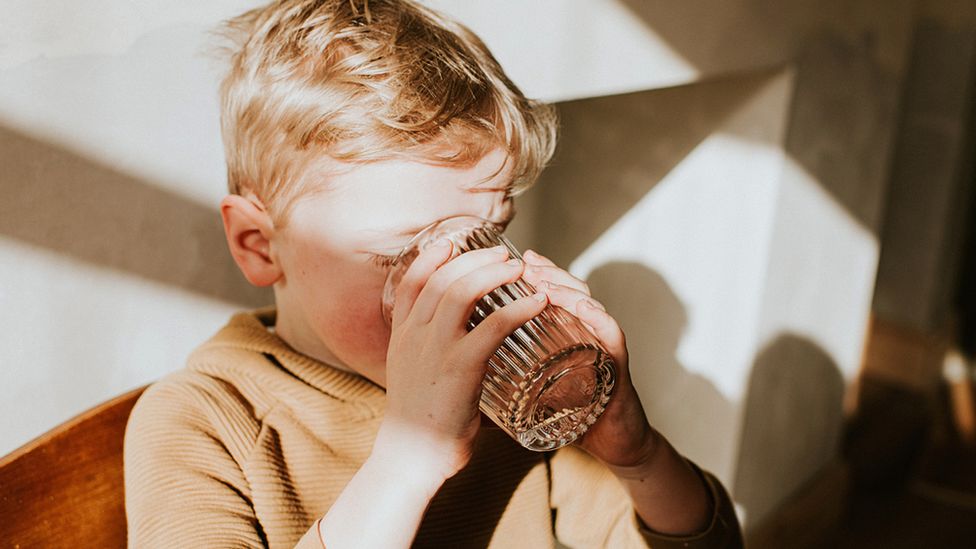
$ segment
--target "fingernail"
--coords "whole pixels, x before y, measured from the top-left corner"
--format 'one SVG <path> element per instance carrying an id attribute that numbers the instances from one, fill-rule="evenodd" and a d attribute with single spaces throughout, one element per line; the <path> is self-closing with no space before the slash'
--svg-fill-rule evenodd
<path id="1" fill-rule="evenodd" d="M 532 298 L 539 302 L 544 302 L 547 298 L 546 294 L 543 292 L 538 292 L 534 294 L 533 294 Z"/>
<path id="2" fill-rule="evenodd" d="M 492 252 L 498 254 L 503 254 L 507 253 L 507 249 L 504 245 L 499 245 L 492 248 L 491 249 Z"/>
<path id="3" fill-rule="evenodd" d="M 444 238 L 440 238 L 442 239 L 439 239 L 434 243 L 432 247 L 438 248 L 442 248 L 446 247 L 450 245 L 450 240 Z"/>
<path id="4" fill-rule="evenodd" d="M 521 262 L 516 258 L 511 258 L 513 259 L 510 259 L 505 262 L 507 265 L 516 266 L 520 266 Z"/>
<path id="5" fill-rule="evenodd" d="M 596 310 L 602 310 L 602 308 L 597 306 L 595 303 L 589 300 L 584 299 L 580 301 L 582 301 L 582 305 L 585 307 Z"/>

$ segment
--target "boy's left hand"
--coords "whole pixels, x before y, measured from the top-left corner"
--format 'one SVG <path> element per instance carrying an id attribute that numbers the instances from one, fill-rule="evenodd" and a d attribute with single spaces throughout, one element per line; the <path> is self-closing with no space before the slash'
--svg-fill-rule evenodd
<path id="1" fill-rule="evenodd" d="M 576 316 L 603 344 L 616 363 L 616 376 L 614 392 L 605 411 L 579 442 L 579 446 L 611 467 L 630 468 L 646 462 L 653 454 L 658 438 L 648 421 L 630 377 L 628 366 L 628 353 L 624 335 L 614 318 L 607 313 L 604 306 L 592 298 L 587 284 L 554 264 L 548 259 L 528 249 L 523 255 L 526 265 L 523 278 L 538 289 L 547 292 L 550 304 L 560 306 Z"/>

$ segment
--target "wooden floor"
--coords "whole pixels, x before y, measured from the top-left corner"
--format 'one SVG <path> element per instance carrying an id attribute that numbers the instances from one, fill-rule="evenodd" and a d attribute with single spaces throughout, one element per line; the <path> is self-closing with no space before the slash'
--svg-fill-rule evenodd
<path id="1" fill-rule="evenodd" d="M 841 549 L 886 548 L 894 549 L 911 548 L 961 548 L 971 549 L 976 547 L 976 509 L 971 498 L 965 504 L 956 497 L 945 498 L 943 493 L 935 498 L 927 488 L 920 490 L 916 487 L 889 493 L 862 495 L 853 503 L 850 514 L 834 546 Z"/>
<path id="2" fill-rule="evenodd" d="M 864 452 L 854 460 L 860 459 L 861 481 L 856 481 L 846 518 L 832 546 L 842 549 L 883 548 L 955 548 L 976 549 L 976 449 L 961 443 L 953 430 L 945 395 L 927 403 L 916 401 L 907 403 L 903 395 L 896 395 L 896 400 L 879 399 L 875 403 L 877 419 L 892 425 L 892 433 L 900 432 L 903 440 L 891 442 L 891 448 L 900 448 L 900 452 L 874 453 Z M 910 448 L 910 444 L 919 444 L 917 453 Z"/>

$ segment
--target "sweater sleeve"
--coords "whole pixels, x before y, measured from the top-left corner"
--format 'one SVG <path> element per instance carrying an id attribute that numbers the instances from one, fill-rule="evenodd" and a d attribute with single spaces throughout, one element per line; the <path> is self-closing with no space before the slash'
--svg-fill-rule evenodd
<path id="1" fill-rule="evenodd" d="M 692 549 L 742 549 L 742 538 L 731 501 L 718 479 L 692 464 L 707 485 L 712 499 L 712 516 L 708 526 L 704 531 L 688 536 L 671 536 L 654 532 L 646 527 L 635 512 L 629 495 L 609 470 L 581 449 L 574 447 L 566 447 L 555 452 L 550 461 L 551 473 L 551 504 L 555 512 L 555 534 L 560 543 L 576 548 L 598 548 L 607 547 L 669 549 L 673 548 Z"/>
<path id="2" fill-rule="evenodd" d="M 161 381 L 148 388 L 134 408 L 127 425 L 124 444 L 124 478 L 129 547 L 147 548 L 162 547 L 210 548 L 233 547 L 266 547 L 266 541 L 251 504 L 249 486 L 232 453 L 236 450 L 234 441 L 222 440 L 208 409 L 212 403 L 206 389 L 191 384 Z"/>

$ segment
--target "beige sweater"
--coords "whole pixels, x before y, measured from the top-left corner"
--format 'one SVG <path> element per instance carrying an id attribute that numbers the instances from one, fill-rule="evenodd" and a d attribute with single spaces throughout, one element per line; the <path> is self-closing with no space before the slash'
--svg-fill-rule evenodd
<path id="1" fill-rule="evenodd" d="M 385 391 L 365 379 L 336 369 L 294 351 L 268 328 L 274 324 L 274 309 L 234 315 L 229 324 L 190 356 L 187 367 L 154 383 L 139 400 L 128 423 L 125 440 L 125 486 L 130 548 L 162 547 L 322 547 L 311 524 L 324 515 L 369 454 L 384 411 Z M 692 538 L 670 538 L 642 529 L 627 495 L 610 473 L 584 452 L 571 446 L 546 455 L 524 450 L 498 429 L 486 428 L 481 432 L 471 464 L 443 486 L 427 511 L 414 543 L 418 547 L 553 547 L 555 537 L 571 547 L 738 547 L 741 543 L 730 501 L 718 481 L 706 474 L 716 506 L 710 529 Z"/>

